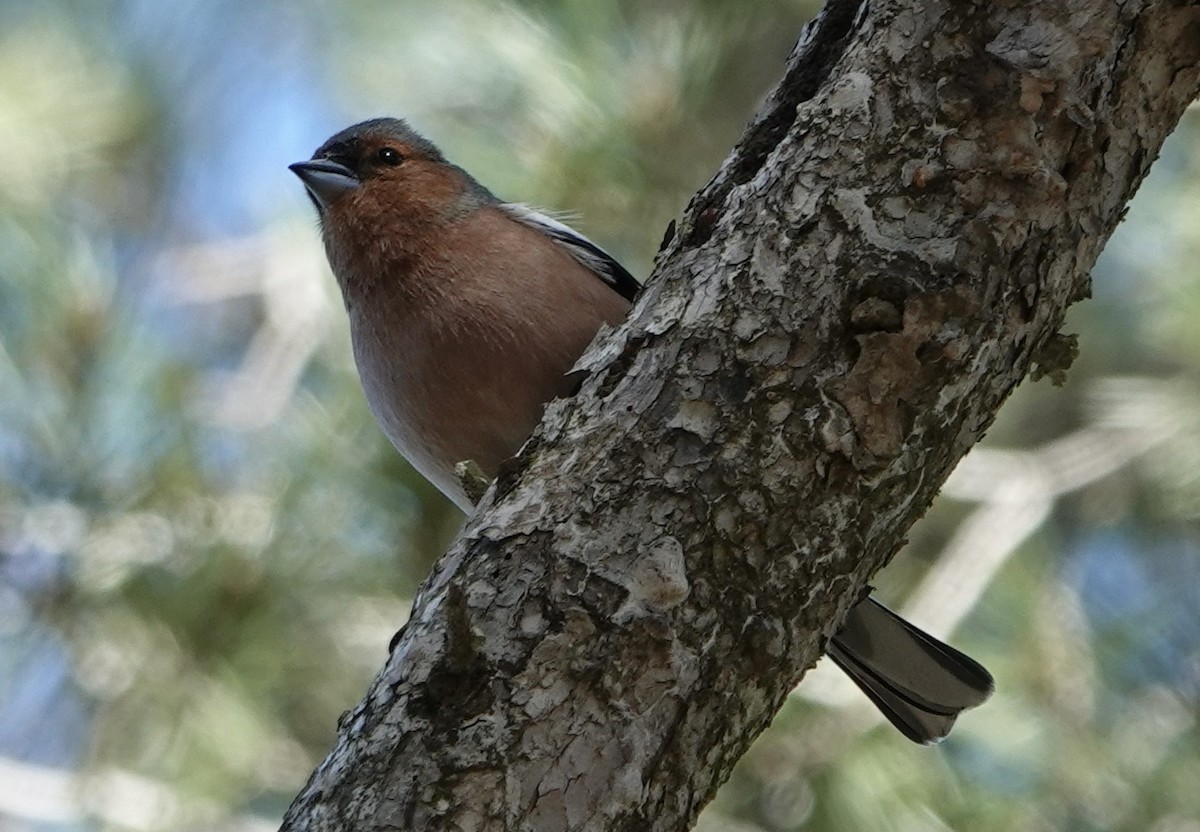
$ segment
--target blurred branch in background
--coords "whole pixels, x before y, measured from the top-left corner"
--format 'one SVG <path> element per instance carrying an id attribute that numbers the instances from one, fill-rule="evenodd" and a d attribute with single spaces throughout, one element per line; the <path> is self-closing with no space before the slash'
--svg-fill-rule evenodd
<path id="1" fill-rule="evenodd" d="M 203 828 L 209 832 L 268 832 L 278 827 L 276 823 L 252 818 L 228 819 L 222 804 L 191 799 L 184 800 L 172 789 L 143 777 L 115 769 L 83 775 L 73 775 L 61 770 L 26 764 L 0 758 L 0 781 L 5 787 L 0 793 L 0 816 L 7 815 L 15 820 L 37 823 L 83 825 L 97 822 L 128 830 L 143 830 Z"/>
<path id="2" fill-rule="evenodd" d="M 643 276 L 665 228 L 734 142 L 816 4 L 789 0 L 662 2 L 437 0 L 185 4 L 0 0 L 0 263 L 0 750 L 0 799 L 3 830 L 239 829 L 233 818 L 255 816 L 271 827 L 378 666 L 414 589 L 460 519 L 399 462 L 366 411 L 306 198 L 286 169 L 335 130 L 365 116 L 405 115 L 500 195 L 578 214 L 581 227 Z M 1200 607 L 1200 392 L 1200 273 L 1200 111 L 1192 108 L 1097 267 L 1095 298 L 1072 312 L 1082 351 L 1065 388 L 1029 384 L 1007 405 L 986 446 L 967 460 L 884 582 L 909 588 L 916 620 L 946 633 L 973 607 L 954 639 L 998 672 L 1000 694 L 938 752 L 904 748 L 842 709 L 816 706 L 813 675 L 704 816 L 710 830 L 1095 828 L 1179 832 L 1198 829 L 1200 640 L 1193 610 Z"/>
<path id="3" fill-rule="evenodd" d="M 1060 499 L 1116 473 L 1198 425 L 1181 405 L 1177 384 L 1140 378 L 1106 379 L 1096 383 L 1091 399 L 1093 413 L 1089 425 L 1057 440 L 1024 451 L 979 447 L 965 457 L 941 491 L 941 498 L 978 506 L 965 518 L 902 606 L 903 615 L 939 638 L 949 639 L 965 617 L 970 613 L 1003 565 L 1051 515 Z M 864 700 L 846 676 L 824 665 L 792 693 L 834 707 L 854 710 L 850 721 L 863 731 L 883 722 L 879 711 Z"/>
<path id="4" fill-rule="evenodd" d="M 212 382 L 201 411 L 216 423 L 238 430 L 257 430 L 277 422 L 298 388 L 301 376 L 328 335 L 332 307 L 330 294 L 322 289 L 329 278 L 321 264 L 321 252 L 310 226 L 296 224 L 273 228 L 271 233 L 247 239 L 207 243 L 169 252 L 160 259 L 159 270 L 173 276 L 164 290 L 168 301 L 183 306 L 210 304 L 251 297 L 259 299 L 265 311 L 237 369 Z"/>

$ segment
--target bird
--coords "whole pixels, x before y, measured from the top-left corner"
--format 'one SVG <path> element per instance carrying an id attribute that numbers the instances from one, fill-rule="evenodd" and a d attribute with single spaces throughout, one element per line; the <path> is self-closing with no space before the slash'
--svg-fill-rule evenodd
<path id="1" fill-rule="evenodd" d="M 340 289 L 349 320 L 353 354 L 369 407 L 389 440 L 413 467 L 468 515 L 475 507 L 456 468 L 469 460 L 491 479 L 533 432 L 548 401 L 571 394 L 578 383 L 569 371 L 603 325 L 617 326 L 625 319 L 642 288 L 638 280 L 599 245 L 555 218 L 521 203 L 502 201 L 402 119 L 378 118 L 354 124 L 327 139 L 308 160 L 290 164 L 316 210 L 326 255 Z M 865 594 L 826 645 L 828 653 L 901 733 L 918 744 L 941 741 L 962 711 L 980 704 L 992 694 L 993 678 L 979 663 L 921 630 Z"/>

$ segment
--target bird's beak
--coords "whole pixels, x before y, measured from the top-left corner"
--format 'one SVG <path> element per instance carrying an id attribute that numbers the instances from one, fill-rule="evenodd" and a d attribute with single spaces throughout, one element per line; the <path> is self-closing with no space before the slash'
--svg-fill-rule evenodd
<path id="1" fill-rule="evenodd" d="M 288 168 L 302 180 L 318 209 L 323 212 L 342 195 L 361 186 L 361 181 L 347 166 L 325 159 L 315 159 L 291 164 Z"/>

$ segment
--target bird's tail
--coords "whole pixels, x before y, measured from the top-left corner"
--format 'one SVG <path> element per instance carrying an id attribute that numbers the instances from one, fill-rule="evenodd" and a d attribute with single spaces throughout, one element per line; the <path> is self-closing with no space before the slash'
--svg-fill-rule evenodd
<path id="1" fill-rule="evenodd" d="M 843 627 L 829 642 L 828 654 L 866 694 L 897 729 L 914 742 L 937 743 L 947 735 L 961 711 L 979 705 L 991 695 L 995 684 L 988 671 L 971 658 L 934 638 L 868 597 L 852 609 Z"/>

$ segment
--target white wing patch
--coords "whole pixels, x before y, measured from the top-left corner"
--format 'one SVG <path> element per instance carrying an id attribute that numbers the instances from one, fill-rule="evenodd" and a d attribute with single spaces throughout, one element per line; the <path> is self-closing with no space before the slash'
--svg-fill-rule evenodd
<path id="1" fill-rule="evenodd" d="M 602 279 L 628 300 L 632 301 L 640 288 L 640 283 L 611 256 L 590 239 L 554 218 L 520 203 L 500 203 L 499 209 L 515 220 L 546 235 L 564 248 L 575 259 Z"/>

